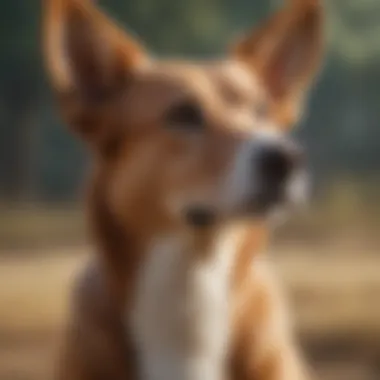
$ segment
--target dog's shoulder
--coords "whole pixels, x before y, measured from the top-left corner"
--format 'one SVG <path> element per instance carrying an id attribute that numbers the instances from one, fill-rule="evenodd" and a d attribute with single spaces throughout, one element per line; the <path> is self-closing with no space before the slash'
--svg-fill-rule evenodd
<path id="1" fill-rule="evenodd" d="M 77 277 L 73 291 L 73 296 L 70 302 L 70 312 L 71 318 L 64 332 L 64 353 L 59 366 L 60 379 L 83 380 L 103 380 L 111 378 L 116 380 L 130 378 L 131 370 L 128 358 L 132 358 L 130 346 L 122 322 L 122 317 L 117 311 L 112 301 L 112 297 L 106 285 L 105 275 L 99 263 L 92 261 L 87 264 Z"/>

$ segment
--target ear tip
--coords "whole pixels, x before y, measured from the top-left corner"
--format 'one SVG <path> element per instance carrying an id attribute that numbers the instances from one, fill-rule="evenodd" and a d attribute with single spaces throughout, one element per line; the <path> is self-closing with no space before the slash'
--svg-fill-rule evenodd
<path id="1" fill-rule="evenodd" d="M 322 1 L 320 0 L 290 0 L 290 5 L 291 7 L 300 9 L 309 10 L 320 11 L 322 8 Z"/>
<path id="2" fill-rule="evenodd" d="M 294 17 L 298 17 L 302 15 L 302 18 L 306 21 L 313 23 L 321 24 L 323 19 L 323 6 L 321 0 L 291 0 L 291 9 L 293 9 L 292 13 L 293 13 Z"/>

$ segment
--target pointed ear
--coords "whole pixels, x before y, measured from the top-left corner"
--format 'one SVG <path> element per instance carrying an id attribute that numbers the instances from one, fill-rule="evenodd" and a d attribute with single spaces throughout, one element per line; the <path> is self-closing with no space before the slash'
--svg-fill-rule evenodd
<path id="1" fill-rule="evenodd" d="M 280 124 L 285 126 L 296 122 L 299 117 L 304 99 L 321 63 L 323 47 L 323 13 L 318 0 L 292 0 L 288 6 L 271 17 L 267 22 L 244 38 L 234 46 L 233 54 L 240 60 L 244 61 L 255 73 L 263 83 L 273 103 L 275 117 Z"/>
<path id="2" fill-rule="evenodd" d="M 102 14 L 89 0 L 44 0 L 44 27 L 43 31 L 44 43 L 44 54 L 51 80 L 59 96 L 64 109 L 75 109 L 75 121 L 70 115 L 68 121 L 74 129 L 87 137 L 87 133 L 96 134 L 95 125 L 91 126 L 87 121 L 85 129 L 78 120 L 88 119 L 91 112 L 124 87 L 133 73 L 147 58 L 142 49 L 132 38 L 125 34 Z"/>

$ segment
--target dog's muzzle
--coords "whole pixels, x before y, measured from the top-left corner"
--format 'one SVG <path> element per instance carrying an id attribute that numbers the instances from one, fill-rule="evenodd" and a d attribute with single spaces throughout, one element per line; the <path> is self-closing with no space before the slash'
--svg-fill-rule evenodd
<path id="1" fill-rule="evenodd" d="M 185 211 L 185 219 L 188 225 L 195 227 L 207 227 L 225 219 L 265 217 L 285 210 L 304 202 L 307 197 L 307 179 L 305 167 L 305 157 L 302 148 L 291 140 L 283 139 L 256 139 L 253 144 L 249 156 L 249 162 L 246 166 L 250 170 L 244 173 L 247 181 L 243 181 L 247 186 L 242 197 L 229 209 L 225 212 L 216 205 L 206 202 L 202 204 L 192 203 Z"/>
<path id="2" fill-rule="evenodd" d="M 270 211 L 277 206 L 285 205 L 290 203 L 294 204 L 306 200 L 307 186 L 307 179 L 305 165 L 305 157 L 303 149 L 292 140 L 282 139 L 284 140 L 267 141 L 261 142 L 256 146 L 256 150 L 252 158 L 252 166 L 253 190 L 245 210 L 249 213 L 261 214 Z"/>

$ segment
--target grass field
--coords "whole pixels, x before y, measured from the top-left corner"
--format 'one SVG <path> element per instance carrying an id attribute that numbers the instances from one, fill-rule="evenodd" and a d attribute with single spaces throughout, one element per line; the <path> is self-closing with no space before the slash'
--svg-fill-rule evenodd
<path id="1" fill-rule="evenodd" d="M 315 249 L 304 254 L 300 248 L 290 249 L 277 250 L 276 259 L 279 271 L 288 290 L 294 309 L 296 323 L 301 341 L 313 365 L 322 380 L 379 380 L 380 373 L 380 258 L 370 252 L 354 255 L 338 255 Z M 1 256 L 0 267 L 0 380 L 48 380 L 52 378 L 51 371 L 59 342 L 60 331 L 65 317 L 67 298 L 73 276 L 82 264 L 86 256 L 86 248 L 50 250 L 46 252 L 22 251 L 22 253 L 15 251 Z"/>

